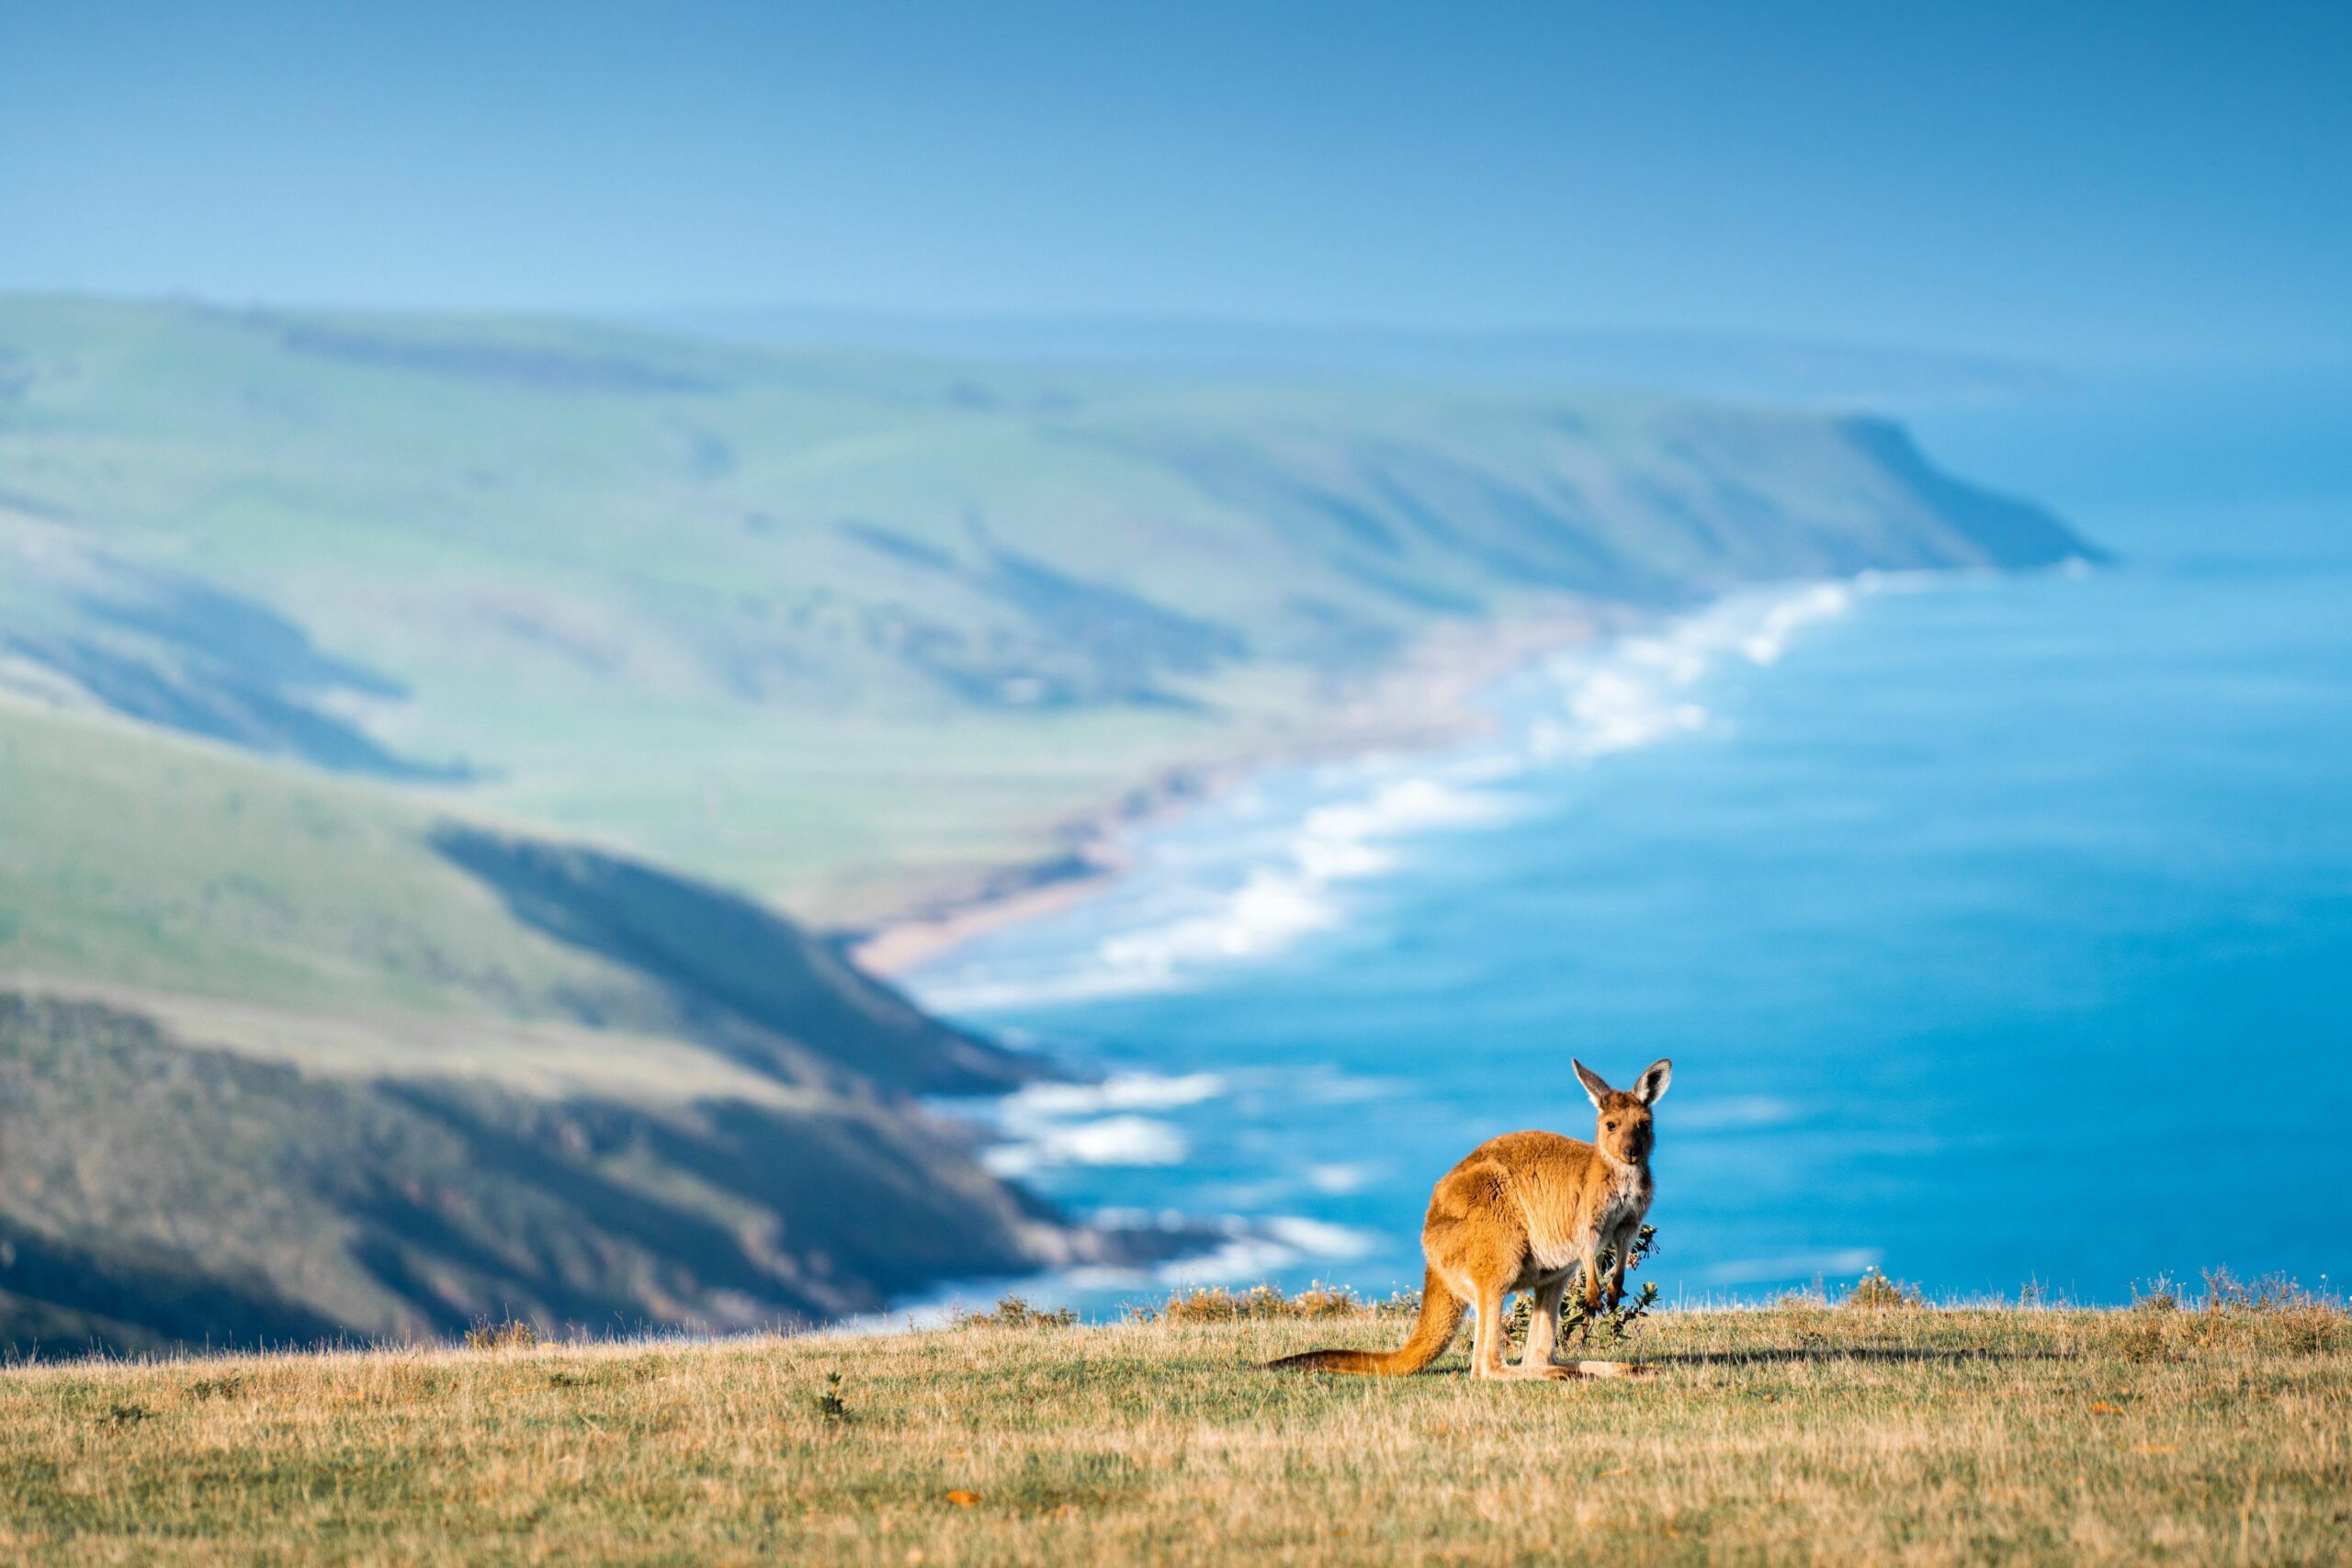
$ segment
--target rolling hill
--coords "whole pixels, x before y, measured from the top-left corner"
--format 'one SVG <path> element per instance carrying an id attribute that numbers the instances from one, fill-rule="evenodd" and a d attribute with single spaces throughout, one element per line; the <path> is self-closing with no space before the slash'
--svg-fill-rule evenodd
<path id="1" fill-rule="evenodd" d="M 713 1328 L 819 1320 L 870 1309 L 945 1276 L 996 1275 L 1173 1243 L 1079 1229 L 978 1167 L 968 1134 L 918 1110 L 913 1095 L 1002 1090 L 1046 1068 L 928 1018 L 781 917 L 743 898 L 575 843 L 551 842 L 409 805 L 373 784 L 291 773 L 215 745 L 143 730 L 114 718 L 0 707 L 0 1338 L 19 1352 L 446 1336 L 480 1315 L 519 1315 L 546 1326 Z"/>
<path id="2" fill-rule="evenodd" d="M 1195 378 L 722 344 L 582 321 L 307 314 L 81 299 L 0 299 L 0 1342 L 133 1346 L 446 1334 L 479 1313 L 516 1313 L 547 1326 L 721 1326 L 838 1316 L 948 1277 L 1013 1273 L 1061 1259 L 1161 1256 L 1185 1238 L 1076 1225 L 989 1174 L 919 1096 L 1001 1091 L 1052 1069 L 924 1016 L 839 955 L 840 931 L 1073 864 L 1073 824 L 1191 769 L 1442 729 L 1470 680 L 1512 652 L 1607 629 L 1747 582 L 1865 570 L 2036 567 L 2096 553 L 2049 514 L 1940 473 L 1890 423 L 1864 418 L 1535 391 Z"/>
<path id="3" fill-rule="evenodd" d="M 833 924 L 868 919 L 1057 849 L 1061 826 L 1170 767 L 1304 746 L 1396 723 L 1364 686 L 1447 630 L 1677 605 L 1746 581 L 1890 569 L 2039 565 L 2091 551 L 2048 514 L 1937 473 L 1894 426 L 1869 419 L 1538 392 L 1196 378 L 729 345 L 570 321 L 301 315 L 62 299 L 0 299 L 0 680 L 312 765 L 463 791 L 469 801 L 616 841 Z"/>

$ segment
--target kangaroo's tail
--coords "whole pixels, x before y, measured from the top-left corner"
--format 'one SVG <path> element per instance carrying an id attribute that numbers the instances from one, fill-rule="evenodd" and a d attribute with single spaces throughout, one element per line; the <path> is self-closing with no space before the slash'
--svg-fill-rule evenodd
<path id="1" fill-rule="evenodd" d="M 1438 1359 L 1452 1341 L 1468 1308 L 1445 1287 L 1432 1269 L 1426 1273 L 1419 1317 L 1406 1343 L 1395 1351 L 1382 1352 L 1335 1348 L 1320 1349 L 1280 1359 L 1267 1364 L 1269 1369 L 1326 1371 L 1370 1375 L 1404 1375 L 1418 1372 Z"/>

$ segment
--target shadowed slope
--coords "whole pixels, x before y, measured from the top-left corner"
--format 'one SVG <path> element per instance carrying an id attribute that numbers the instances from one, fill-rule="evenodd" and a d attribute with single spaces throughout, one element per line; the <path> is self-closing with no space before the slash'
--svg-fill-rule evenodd
<path id="1" fill-rule="evenodd" d="M 856 1098 L 652 1106 L 533 1099 L 480 1081 L 370 1082 L 324 1077 L 171 1041 L 146 1021 L 98 1007 L 0 996 L 0 1341 L 22 1352 L 313 1341 L 323 1337 L 450 1336 L 481 1314 L 524 1316 L 548 1329 L 735 1328 L 880 1308 L 892 1295 L 946 1277 L 1012 1273 L 1116 1244 L 1072 1235 L 1044 1209 L 978 1169 L 944 1129 Z"/>
<path id="2" fill-rule="evenodd" d="M 594 850 L 498 834 L 462 824 L 444 823 L 429 838 L 437 851 L 497 890 L 519 920 L 562 942 L 615 963 L 662 986 L 677 1003 L 680 1028 L 767 1071 L 790 1071 L 769 1043 L 779 1035 L 888 1090 L 903 1092 L 968 1093 L 1007 1089 L 1044 1075 L 1045 1064 L 1004 1050 L 922 1014 L 895 990 L 864 975 L 788 921 L 746 899 Z"/>

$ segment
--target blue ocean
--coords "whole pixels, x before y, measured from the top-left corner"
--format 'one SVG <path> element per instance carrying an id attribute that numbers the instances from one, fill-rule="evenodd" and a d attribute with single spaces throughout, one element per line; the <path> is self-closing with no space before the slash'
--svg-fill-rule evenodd
<path id="1" fill-rule="evenodd" d="M 1789 584 L 1739 594 L 1611 645 L 1556 657 L 1489 692 L 1491 732 L 1453 750 L 1272 772 L 1182 818 L 1134 831 L 1131 876 L 1088 903 L 956 949 L 910 978 L 932 1006 L 1099 1070 L 1102 1082 L 1033 1089 L 994 1111 L 1007 1140 L 989 1157 L 1072 1210 L 1214 1223 L 1227 1245 L 1161 1276 L 1072 1275 L 1055 1292 L 1096 1312 L 1186 1280 L 1340 1281 L 1374 1294 L 1419 1281 L 1418 1226 L 1431 1181 L 1481 1139 L 1526 1126 L 1589 1133 L 1572 1056 L 1622 1085 L 1659 1055 L 1676 1064 L 1658 1122 L 1656 1279 L 1670 1302 L 1753 1298 L 1882 1269 L 1937 1294 L 2111 1301 L 2218 1266 L 2341 1291 L 2352 1273 L 2352 386 L 2339 377 L 2143 377 L 2086 381 L 2031 403 L 1911 415 L 1929 454 L 1962 475 L 2043 502 L 2116 557 L 2113 565 L 2042 574 Z"/>

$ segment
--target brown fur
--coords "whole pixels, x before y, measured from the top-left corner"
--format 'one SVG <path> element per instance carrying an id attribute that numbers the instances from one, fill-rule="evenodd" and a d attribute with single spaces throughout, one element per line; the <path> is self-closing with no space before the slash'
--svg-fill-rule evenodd
<path id="1" fill-rule="evenodd" d="M 1645 1071 L 1631 1092 L 1613 1089 L 1579 1062 L 1572 1064 L 1596 1110 L 1595 1138 L 1589 1143 L 1538 1130 L 1504 1134 L 1479 1145 L 1436 1184 L 1421 1232 L 1427 1268 L 1420 1314 L 1406 1344 L 1390 1353 L 1326 1348 L 1275 1360 L 1272 1368 L 1397 1376 L 1420 1371 L 1442 1354 L 1467 1312 L 1476 1312 L 1471 1375 L 1481 1378 L 1622 1375 L 1632 1370 L 1620 1362 L 1561 1362 L 1554 1359 L 1558 1308 L 1571 1276 L 1581 1270 L 1587 1308 L 1598 1308 L 1605 1293 L 1597 1254 L 1611 1246 L 1617 1257 L 1604 1289 L 1611 1306 L 1623 1297 L 1625 1263 L 1651 1199 L 1652 1107 L 1670 1080 L 1671 1064 L 1662 1059 Z M 1527 1347 L 1516 1368 L 1503 1362 L 1502 1305 L 1513 1291 L 1532 1291 L 1535 1298 Z"/>

